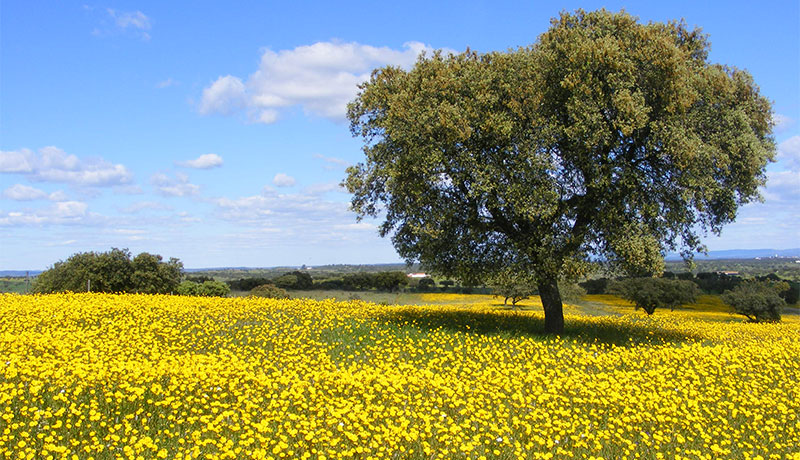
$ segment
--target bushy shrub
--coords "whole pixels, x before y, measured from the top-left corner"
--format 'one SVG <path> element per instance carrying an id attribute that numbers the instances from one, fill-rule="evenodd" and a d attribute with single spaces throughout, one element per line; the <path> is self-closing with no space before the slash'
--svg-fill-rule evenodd
<path id="1" fill-rule="evenodd" d="M 696 284 L 686 280 L 674 280 L 646 277 L 644 278 L 630 278 L 612 282 L 609 286 L 608 292 L 617 295 L 634 303 L 637 310 L 641 308 L 649 315 L 653 314 L 656 308 L 669 308 L 673 309 L 677 306 L 694 302 L 699 292 Z"/>
<path id="2" fill-rule="evenodd" d="M 225 297 L 230 293 L 230 289 L 228 285 L 222 282 L 214 281 L 204 281 L 199 287 L 199 292 L 201 296 L 216 297 Z"/>
<path id="3" fill-rule="evenodd" d="M 183 281 L 177 288 L 176 292 L 180 295 L 200 296 L 209 297 L 225 297 L 230 293 L 230 289 L 228 285 L 222 282 L 214 281 L 205 281 L 202 283 L 198 283 L 191 281 Z"/>
<path id="4" fill-rule="evenodd" d="M 179 295 L 190 296 L 196 296 L 200 295 L 199 292 L 199 284 L 196 282 L 187 280 L 180 283 L 177 287 L 175 292 Z"/>
<path id="5" fill-rule="evenodd" d="M 287 291 L 272 284 L 264 284 L 254 288 L 250 291 L 250 295 L 256 297 L 260 297 L 280 299 L 289 299 L 290 297 Z"/>
<path id="6" fill-rule="evenodd" d="M 781 311 L 786 302 L 779 296 L 780 292 L 786 290 L 788 283 L 763 280 L 763 281 L 752 280 L 743 282 L 731 290 L 722 294 L 722 300 L 733 308 L 735 312 L 746 317 L 752 322 L 779 322 L 781 318 Z"/>

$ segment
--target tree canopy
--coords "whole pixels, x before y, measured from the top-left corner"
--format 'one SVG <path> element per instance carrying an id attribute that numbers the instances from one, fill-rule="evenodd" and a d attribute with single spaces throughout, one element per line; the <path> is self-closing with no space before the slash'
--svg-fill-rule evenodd
<path id="1" fill-rule="evenodd" d="M 142 252 L 132 260 L 130 250 L 114 248 L 106 252 L 86 252 L 73 254 L 65 261 L 56 262 L 53 267 L 38 275 L 33 284 L 32 291 L 39 293 L 73 291 L 112 292 L 169 293 L 175 290 L 180 282 L 183 266 L 177 258 L 171 258 L 166 262 L 162 262 L 162 256 Z"/>
<path id="2" fill-rule="evenodd" d="M 639 276 L 663 270 L 663 252 L 678 249 L 686 256 L 702 248 L 699 236 L 734 220 L 738 206 L 758 198 L 758 186 L 765 184 L 765 166 L 775 155 L 770 106 L 747 71 L 708 62 L 709 41 L 698 29 L 690 29 L 682 22 L 641 24 L 629 14 L 602 11 L 562 13 L 533 45 L 513 51 L 422 56 L 410 71 L 390 66 L 375 70 L 347 109 L 353 135 L 363 138 L 365 161 L 349 168 L 345 184 L 352 195 L 351 206 L 361 216 L 385 216 L 380 231 L 409 262 L 420 261 L 431 271 L 463 278 L 483 278 L 509 267 L 534 274 L 545 310 L 545 331 L 558 333 L 564 329 L 558 280 L 576 275 L 589 256 L 598 257 Z"/>
<path id="3" fill-rule="evenodd" d="M 695 302 L 700 291 L 695 283 L 685 280 L 672 280 L 663 278 L 643 277 L 641 278 L 632 278 L 613 282 L 609 288 L 609 292 L 616 294 L 634 303 L 637 310 L 641 308 L 649 315 L 653 314 L 656 308 L 668 308 L 673 309 L 678 306 Z"/>

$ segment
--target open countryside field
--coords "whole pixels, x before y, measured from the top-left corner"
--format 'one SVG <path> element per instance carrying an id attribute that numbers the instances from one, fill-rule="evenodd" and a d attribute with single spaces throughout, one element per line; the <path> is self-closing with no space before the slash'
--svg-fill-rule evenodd
<path id="1" fill-rule="evenodd" d="M 526 300 L 519 312 L 504 308 L 493 297 L 420 293 L 420 300 L 439 305 L 383 305 L 361 302 L 93 294 L 26 295 L 0 294 L 0 450 L 10 458 L 301 458 L 530 459 L 547 458 L 800 458 L 800 320 L 790 314 L 782 324 L 747 324 L 702 299 L 695 308 L 646 316 L 608 296 L 589 296 L 581 306 L 566 306 L 567 332 L 561 337 L 543 336 L 539 299 Z"/>

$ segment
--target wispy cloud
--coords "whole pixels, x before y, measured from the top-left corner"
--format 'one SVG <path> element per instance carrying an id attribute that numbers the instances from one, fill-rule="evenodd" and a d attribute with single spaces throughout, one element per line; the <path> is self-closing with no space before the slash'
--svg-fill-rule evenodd
<path id="1" fill-rule="evenodd" d="M 295 178 L 291 176 L 284 173 L 279 173 L 274 176 L 273 180 L 273 184 L 278 187 L 289 187 L 294 186 L 296 182 Z"/>
<path id="2" fill-rule="evenodd" d="M 335 120 L 343 120 L 347 104 L 357 93 L 357 86 L 368 79 L 373 68 L 392 65 L 408 68 L 413 65 L 420 53 L 434 51 L 431 47 L 419 42 L 407 42 L 401 50 L 385 47 L 375 47 L 354 42 L 346 43 L 330 41 L 278 51 L 266 50 L 262 55 L 259 68 L 245 80 L 232 75 L 222 76 L 204 89 L 201 102 L 198 108 L 201 114 L 219 113 L 224 115 L 245 112 L 250 122 L 273 123 L 278 119 L 282 111 L 299 106 L 307 113 Z"/>
<path id="3" fill-rule="evenodd" d="M 15 184 L 3 191 L 2 196 L 9 199 L 17 201 L 30 201 L 44 199 L 48 199 L 52 201 L 67 201 L 67 195 L 61 190 L 49 193 L 39 189 L 21 184 Z"/>
<path id="4" fill-rule="evenodd" d="M 333 157 L 329 157 L 319 154 L 315 154 L 313 158 L 321 160 L 325 163 L 324 169 L 328 170 L 332 170 L 343 169 L 351 164 L 347 161 L 339 158 Z"/>
<path id="5" fill-rule="evenodd" d="M 219 155 L 215 154 L 204 154 L 195 159 L 176 163 L 178 164 L 176 165 L 188 168 L 199 169 L 209 169 L 219 167 L 223 165 L 223 159 Z"/>
<path id="6" fill-rule="evenodd" d="M 56 147 L 50 146 L 39 149 L 37 153 L 29 149 L 22 149 L 15 151 L 0 151 L 0 173 L 18 174 L 25 175 L 32 181 L 66 183 L 84 186 L 98 187 L 123 185 L 131 182 L 132 175 L 125 166 L 118 164 L 112 164 L 100 158 L 81 160 L 77 156 L 69 154 Z"/>
<path id="7" fill-rule="evenodd" d="M 55 203 L 48 207 L 37 210 L 33 210 L 13 211 L 4 213 L 0 213 L 0 226 L 23 225 L 33 225 L 56 224 L 78 223 L 83 224 L 85 218 L 89 216 L 87 203 L 78 201 L 64 201 Z"/>
<path id="8" fill-rule="evenodd" d="M 160 89 L 176 86 L 180 83 L 179 82 L 171 78 L 167 78 L 167 79 L 161 81 L 156 84 L 156 87 Z"/>
<path id="9" fill-rule="evenodd" d="M 110 8 L 106 10 L 113 21 L 118 30 L 125 32 L 131 32 L 136 34 L 141 38 L 145 40 L 149 40 L 150 36 L 148 31 L 151 29 L 151 22 L 150 18 L 140 11 L 118 11 Z"/>
<path id="10" fill-rule="evenodd" d="M 199 194 L 200 187 L 189 182 L 189 178 L 186 174 L 177 173 L 174 178 L 162 173 L 156 173 L 151 178 L 151 183 L 156 189 L 158 193 L 164 196 L 181 197 L 193 196 Z"/>

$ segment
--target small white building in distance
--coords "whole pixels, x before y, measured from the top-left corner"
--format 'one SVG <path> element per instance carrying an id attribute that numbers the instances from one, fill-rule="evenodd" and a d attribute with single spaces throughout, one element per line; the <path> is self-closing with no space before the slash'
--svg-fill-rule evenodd
<path id="1" fill-rule="evenodd" d="M 412 278 L 425 278 L 429 276 L 425 273 L 409 273 L 407 276 L 407 277 Z"/>

